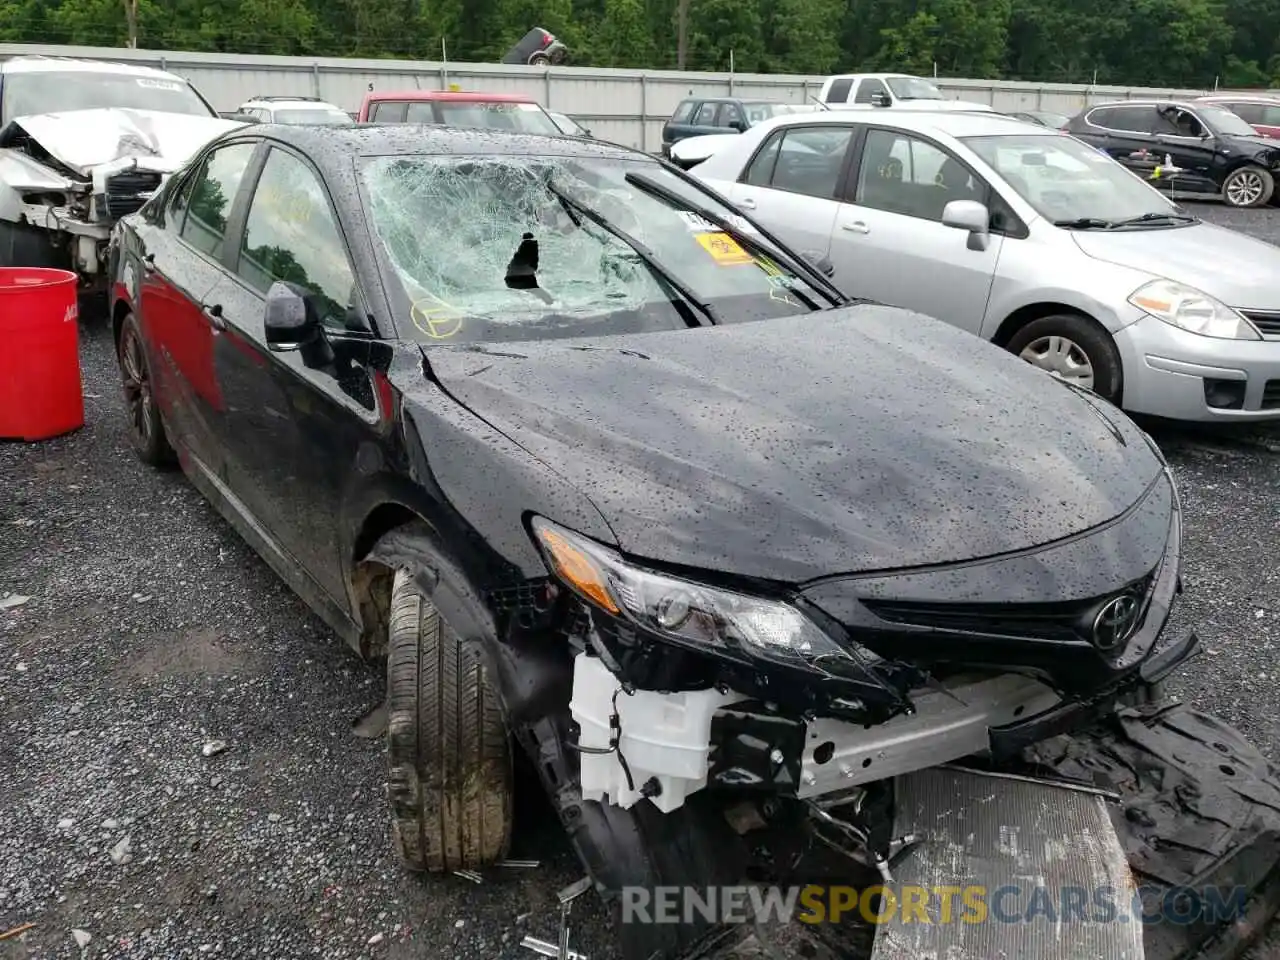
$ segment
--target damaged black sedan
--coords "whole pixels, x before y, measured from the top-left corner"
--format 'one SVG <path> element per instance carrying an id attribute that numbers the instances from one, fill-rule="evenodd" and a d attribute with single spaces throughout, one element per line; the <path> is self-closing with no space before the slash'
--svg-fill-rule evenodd
<path id="1" fill-rule="evenodd" d="M 1193 632 L 1165 630 L 1180 588 L 1180 510 L 1170 472 L 1152 441 L 1116 408 L 936 319 L 848 297 L 825 279 L 820 252 L 794 252 L 698 183 L 646 155 L 599 143 L 421 127 L 311 129 L 254 125 L 218 138 L 112 237 L 113 319 L 134 447 L 148 464 L 176 463 L 278 573 L 361 655 L 387 661 L 389 797 L 399 855 L 415 870 L 484 869 L 510 852 L 516 750 L 530 758 L 597 890 L 618 909 L 633 891 L 817 878 L 940 879 L 930 845 L 968 850 L 950 869 L 998 882 L 1000 858 L 908 822 L 929 806 L 902 798 L 956 790 L 970 777 L 1073 796 L 1087 787 L 1120 803 L 1080 813 L 1094 833 L 1093 862 L 1172 891 L 1228 880 L 1268 906 L 1280 797 L 1258 752 L 1222 724 L 1160 701 L 1160 682 L 1198 649 Z M 726 951 L 722 917 L 621 926 L 626 957 L 664 960 Z M 852 929 L 828 924 L 803 936 L 838 956 L 889 956 L 857 915 Z M 1153 943 L 1147 956 L 1175 957 L 1219 934 L 1208 922 Z M 924 954 L 969 957 L 962 942 L 917 941 Z M 1041 876 L 1074 861 L 1046 846 Z M 734 941 L 771 936 L 747 925 L 728 931 Z M 953 777 L 925 789 L 920 775 Z"/>

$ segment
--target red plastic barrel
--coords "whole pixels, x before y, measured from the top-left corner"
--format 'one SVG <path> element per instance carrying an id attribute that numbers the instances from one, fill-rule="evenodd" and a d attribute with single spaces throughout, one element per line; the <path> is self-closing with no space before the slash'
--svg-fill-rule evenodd
<path id="1" fill-rule="evenodd" d="M 45 268 L 0 267 L 0 438 L 33 441 L 46 439 L 74 431 L 84 425 L 84 403 L 78 349 L 78 279 L 72 272 Z"/>

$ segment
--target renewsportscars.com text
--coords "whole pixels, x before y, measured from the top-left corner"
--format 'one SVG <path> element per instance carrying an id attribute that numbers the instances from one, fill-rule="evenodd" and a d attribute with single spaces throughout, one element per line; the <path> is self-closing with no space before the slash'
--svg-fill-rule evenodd
<path id="1" fill-rule="evenodd" d="M 1245 914 L 1248 893 L 1244 887 L 1226 888 L 1065 887 L 1052 891 L 1042 886 L 1012 884 L 994 888 L 979 886 L 834 886 L 778 887 L 756 886 L 624 888 L 622 894 L 622 921 L 637 924 L 691 923 L 699 920 L 722 923 L 775 922 L 836 923 L 858 919 L 870 923 L 976 924 L 989 923 L 1170 923 L 1179 924 L 1231 922 Z"/>

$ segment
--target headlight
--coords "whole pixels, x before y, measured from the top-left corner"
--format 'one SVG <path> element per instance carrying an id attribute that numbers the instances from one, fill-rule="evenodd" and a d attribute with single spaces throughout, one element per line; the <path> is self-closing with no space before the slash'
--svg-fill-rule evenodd
<path id="1" fill-rule="evenodd" d="M 604 612 L 625 619 L 648 632 L 690 647 L 741 653 L 799 664 L 830 657 L 865 664 L 880 659 L 870 651 L 857 647 L 857 658 L 837 644 L 795 606 L 713 587 L 631 566 L 609 548 L 538 518 L 533 519 L 533 530 L 550 569 L 583 599 Z"/>
<path id="2" fill-rule="evenodd" d="M 1156 280 L 1143 285 L 1128 298 L 1130 303 L 1165 322 L 1193 333 L 1216 338 L 1251 340 L 1260 340 L 1261 336 L 1246 319 L 1233 309 L 1201 291 L 1170 280 Z"/>

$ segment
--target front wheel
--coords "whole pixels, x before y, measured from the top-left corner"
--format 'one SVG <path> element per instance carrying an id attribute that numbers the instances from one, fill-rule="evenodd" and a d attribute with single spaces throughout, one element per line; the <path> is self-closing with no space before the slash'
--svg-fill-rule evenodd
<path id="1" fill-rule="evenodd" d="M 1275 181 L 1272 173 L 1265 169 L 1255 166 L 1245 166 L 1230 173 L 1223 184 L 1223 200 L 1229 206 L 1243 208 L 1261 207 L 1269 203 L 1275 191 Z"/>
<path id="2" fill-rule="evenodd" d="M 1008 343 L 1007 349 L 1021 358 L 1059 378 L 1093 392 L 1113 403 L 1118 403 L 1123 383 L 1121 363 L 1118 352 L 1109 334 L 1096 321 L 1082 315 L 1062 314 L 1037 319 L 1018 330 Z"/>
<path id="3" fill-rule="evenodd" d="M 535 66 L 548 66 L 550 63 L 550 58 L 544 53 L 537 53 L 532 56 L 529 61 L 529 64 Z"/>
<path id="4" fill-rule="evenodd" d="M 509 742 L 502 709 L 479 650 L 454 632 L 406 570 L 395 574 L 391 598 L 388 661 L 388 729 L 387 734 L 388 790 L 396 845 L 403 863 L 411 869 L 441 873 L 490 865 L 505 858 L 509 845 L 512 819 L 513 774 Z"/>

